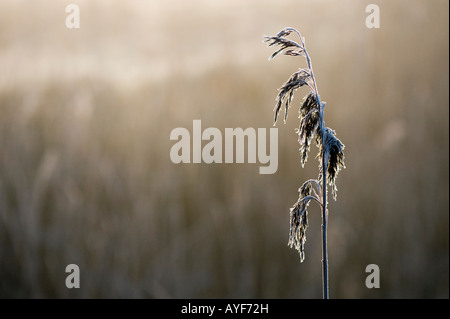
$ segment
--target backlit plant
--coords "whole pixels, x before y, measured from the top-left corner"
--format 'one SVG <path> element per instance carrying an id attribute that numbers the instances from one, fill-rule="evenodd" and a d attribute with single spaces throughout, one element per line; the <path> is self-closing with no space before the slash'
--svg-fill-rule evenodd
<path id="1" fill-rule="evenodd" d="M 336 201 L 337 191 L 336 178 L 340 170 L 345 167 L 344 160 L 344 145 L 336 136 L 336 132 L 325 126 L 324 117 L 324 111 L 326 103 L 321 101 L 313 71 L 311 60 L 305 45 L 305 40 L 295 28 L 285 28 L 275 36 L 266 36 L 265 41 L 270 46 L 277 47 L 277 51 L 273 53 L 269 60 L 280 54 L 297 57 L 306 57 L 307 68 L 301 68 L 290 76 L 288 80 L 280 87 L 276 100 L 274 125 L 276 123 L 280 112 L 284 105 L 284 122 L 286 122 L 289 108 L 291 104 L 296 90 L 303 87 L 308 88 L 309 92 L 303 99 L 299 109 L 300 126 L 297 130 L 300 147 L 300 161 L 303 168 L 307 160 L 311 142 L 314 140 L 319 150 L 317 157 L 319 161 L 319 174 L 318 179 L 311 179 L 305 182 L 299 189 L 299 196 L 297 201 L 290 210 L 290 229 L 288 245 L 299 252 L 301 263 L 305 258 L 306 230 L 308 226 L 308 214 L 307 209 L 311 200 L 319 204 L 322 214 L 322 253 L 323 295 L 324 299 L 329 299 L 327 240 L 327 222 L 328 218 L 327 199 L 327 183 L 331 188 L 333 197 Z M 293 32 L 299 37 L 299 43 L 286 38 Z"/>

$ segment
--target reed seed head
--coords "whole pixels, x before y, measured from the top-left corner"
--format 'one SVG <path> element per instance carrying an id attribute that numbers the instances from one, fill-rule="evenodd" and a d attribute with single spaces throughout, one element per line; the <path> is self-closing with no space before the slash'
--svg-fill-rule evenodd
<path id="1" fill-rule="evenodd" d="M 293 98 L 294 92 L 298 89 L 306 85 L 310 87 L 312 86 L 309 84 L 310 78 L 310 70 L 303 68 L 292 74 L 286 82 L 279 88 L 279 92 L 276 98 L 277 103 L 274 109 L 275 115 L 274 123 L 276 123 L 277 119 L 283 103 L 285 103 L 285 113 L 284 122 L 286 122 L 288 114 L 288 110 Z"/>
<path id="2" fill-rule="evenodd" d="M 307 207 L 309 204 L 309 200 L 299 199 L 295 205 L 290 209 L 290 232 L 288 245 L 292 248 L 294 248 L 298 251 L 300 258 L 300 262 L 303 262 L 305 258 L 305 254 L 304 247 L 306 240 L 306 230 L 308 226 L 308 216 Z"/>
<path id="3" fill-rule="evenodd" d="M 327 184 L 332 187 L 332 193 L 335 201 L 337 197 L 337 193 L 336 178 L 338 174 L 341 169 L 345 168 L 345 164 L 344 162 L 345 156 L 343 151 L 345 146 L 336 136 L 335 131 L 327 127 L 325 130 L 324 147 L 324 151 L 320 148 L 319 152 L 323 154 L 327 168 Z M 320 176 L 322 176 L 322 167 L 320 164 Z"/>
<path id="4" fill-rule="evenodd" d="M 301 162 L 302 168 L 307 160 L 311 142 L 314 137 L 319 151 L 317 155 L 320 161 L 320 172 L 318 180 L 308 180 L 299 189 L 299 198 L 290 211 L 290 229 L 288 245 L 299 252 L 301 263 L 305 258 L 304 245 L 306 241 L 306 230 L 308 225 L 307 210 L 310 201 L 314 200 L 322 207 L 324 216 L 327 214 L 327 203 L 326 196 L 327 184 L 332 187 L 333 198 L 336 200 L 337 193 L 336 180 L 337 175 L 341 169 L 345 168 L 343 151 L 345 146 L 336 136 L 335 132 L 329 128 L 325 128 L 323 116 L 326 103 L 321 101 L 318 93 L 310 58 L 305 47 L 305 40 L 295 28 L 285 28 L 275 36 L 265 36 L 265 42 L 268 42 L 268 46 L 275 46 L 279 48 L 270 56 L 269 60 L 282 53 L 288 56 L 305 56 L 309 68 L 302 68 L 292 74 L 286 82 L 279 88 L 279 92 L 276 98 L 274 125 L 276 124 L 281 109 L 284 103 L 285 111 L 284 122 L 286 123 L 289 108 L 292 102 L 295 90 L 304 87 L 309 87 L 309 92 L 304 98 L 299 109 L 300 126 L 297 130 Z M 287 38 L 293 32 L 297 33 L 301 44 Z M 326 181 L 321 181 L 325 171 L 328 175 Z M 323 192 L 320 187 L 321 183 L 324 187 Z"/>
<path id="5" fill-rule="evenodd" d="M 293 56 L 302 55 L 303 50 L 302 46 L 295 42 L 288 39 L 282 37 L 291 34 L 286 32 L 282 33 L 283 31 L 276 36 L 271 37 L 265 36 L 265 42 L 269 42 L 268 46 L 279 46 L 280 48 L 272 54 L 272 56 L 268 59 L 271 60 L 277 55 L 283 51 L 285 50 L 285 54 L 285 55 L 289 55 Z M 289 48 L 296 48 L 287 50 Z"/>

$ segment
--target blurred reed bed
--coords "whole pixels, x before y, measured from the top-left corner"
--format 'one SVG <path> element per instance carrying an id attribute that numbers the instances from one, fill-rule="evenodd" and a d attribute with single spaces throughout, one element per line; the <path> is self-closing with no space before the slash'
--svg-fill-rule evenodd
<path id="1" fill-rule="evenodd" d="M 339 201 L 330 203 L 329 252 L 331 289 L 335 298 L 379 298 L 429 297 L 448 298 L 448 5 L 445 1 L 382 2 L 382 28 L 372 32 L 364 27 L 365 5 L 349 1 L 350 10 L 336 4 L 287 1 L 278 3 L 264 2 L 256 7 L 250 3 L 232 2 L 181 4 L 162 6 L 157 2 L 125 4 L 81 1 L 81 29 L 74 32 L 64 29 L 64 4 L 57 6 L 46 1 L 26 2 L 3 1 L 0 8 L 0 297 L 89 297 L 184 298 L 213 297 L 320 298 L 320 236 L 310 233 L 306 250 L 308 257 L 299 270 L 297 254 L 286 246 L 289 215 L 284 203 L 294 201 L 299 182 L 316 176 L 317 164 L 314 160 L 300 169 L 297 149 L 293 148 L 295 120 L 279 130 L 279 169 L 275 175 L 259 175 L 257 165 L 174 165 L 169 159 L 171 129 L 182 126 L 191 129 L 192 119 L 201 119 L 203 127 L 271 127 L 273 90 L 295 66 L 295 62 L 266 63 L 268 54 L 260 40 L 263 34 L 302 21 L 303 32 L 316 42 L 306 44 L 314 58 L 322 95 L 339 107 L 327 109 L 327 125 L 334 128 L 345 142 L 347 171 L 340 178 Z M 381 290 L 369 290 L 364 286 L 366 264 L 377 263 L 381 270 Z M 66 264 L 77 263 L 81 270 L 81 289 L 71 291 L 64 286 Z M 310 209 L 310 227 L 320 227 L 320 212 Z M 326 21 L 317 26 L 314 15 Z"/>

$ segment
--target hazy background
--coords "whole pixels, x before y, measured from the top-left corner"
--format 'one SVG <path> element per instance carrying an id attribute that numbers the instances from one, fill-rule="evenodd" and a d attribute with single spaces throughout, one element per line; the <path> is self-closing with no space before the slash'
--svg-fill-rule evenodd
<path id="1" fill-rule="evenodd" d="M 447 0 L 419 1 L 137 1 L 36 1 L 0 0 L 0 297 L 127 298 L 321 298 L 321 250 L 319 209 L 311 204 L 305 262 L 301 265 L 296 251 L 288 247 L 289 209 L 295 202 L 299 185 L 318 174 L 315 145 L 305 168 L 301 168 L 295 129 L 298 124 L 296 107 L 306 91 L 298 91 L 286 126 L 279 122 L 279 170 L 274 175 L 258 175 L 259 164 L 173 164 L 169 158 L 171 129 L 184 126 L 192 132 L 192 120 L 201 118 L 203 127 L 271 128 L 277 88 L 299 67 L 304 66 L 304 59 L 281 56 L 270 62 L 266 59 L 274 52 L 262 43 L 263 35 L 273 35 L 288 25 L 299 29 L 305 37 L 322 97 L 327 103 L 325 121 L 345 144 L 346 168 L 338 175 L 338 200 L 329 202 L 329 263 L 331 298 L 449 298 L 449 4 Z M 76 263 L 81 270 L 81 289 L 65 288 L 65 265 Z M 71 2 L 80 5 L 81 29 L 67 29 L 65 7 Z M 374 262 L 381 270 L 381 289 L 367 289 L 365 267 Z M 380 5 L 381 29 L 366 29 L 366 4 Z"/>

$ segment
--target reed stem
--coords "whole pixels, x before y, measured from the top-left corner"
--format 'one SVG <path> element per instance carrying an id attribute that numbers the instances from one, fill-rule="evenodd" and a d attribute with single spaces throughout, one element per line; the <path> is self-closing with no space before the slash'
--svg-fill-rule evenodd
<path id="1" fill-rule="evenodd" d="M 326 103 L 321 101 L 318 91 L 311 60 L 306 48 L 304 39 L 295 28 L 285 28 L 275 36 L 265 37 L 270 46 L 275 45 L 281 47 L 268 59 L 270 60 L 280 53 L 290 56 L 305 56 L 309 69 L 298 69 L 279 90 L 275 110 L 275 124 L 284 102 L 285 108 L 285 123 L 287 118 L 288 110 L 295 90 L 305 86 L 310 87 L 310 92 L 304 99 L 300 107 L 300 126 L 298 130 L 302 167 L 305 163 L 312 138 L 316 135 L 316 143 L 319 148 L 320 166 L 319 180 L 309 180 L 302 185 L 299 190 L 299 198 L 290 211 L 290 236 L 288 245 L 297 249 L 300 255 L 300 261 L 304 262 L 304 244 L 306 240 L 306 230 L 308 225 L 307 216 L 307 208 L 312 198 L 321 206 L 322 224 L 321 230 L 322 236 L 322 269 L 323 299 L 329 299 L 329 284 L 327 242 L 327 224 L 328 220 L 327 199 L 327 181 L 332 187 L 332 193 L 335 200 L 337 192 L 335 181 L 336 176 L 340 169 L 345 168 L 343 148 L 345 147 L 332 129 L 325 127 L 324 116 L 324 110 Z M 300 40 L 299 44 L 286 38 L 292 31 L 296 33 Z M 314 183 L 318 192 L 312 188 Z"/>

